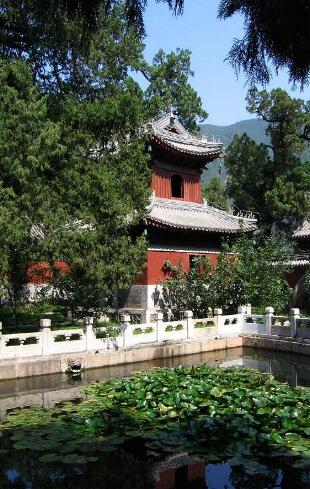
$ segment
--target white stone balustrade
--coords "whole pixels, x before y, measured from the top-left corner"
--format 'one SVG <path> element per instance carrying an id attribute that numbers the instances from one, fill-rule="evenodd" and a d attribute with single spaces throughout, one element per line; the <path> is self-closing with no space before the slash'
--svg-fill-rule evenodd
<path id="1" fill-rule="evenodd" d="M 143 324 L 133 324 L 128 313 L 122 316 L 118 335 L 109 335 L 106 330 L 95 326 L 92 316 L 84 318 L 84 326 L 76 329 L 51 330 L 51 319 L 44 319 L 40 320 L 40 331 L 36 333 L 3 334 L 0 322 L 0 360 L 13 359 L 60 354 L 72 354 L 84 351 L 96 351 L 117 350 L 121 348 L 129 348 L 137 345 L 167 341 L 183 341 L 194 339 L 205 340 L 209 339 L 234 337 L 242 335 L 269 335 L 283 337 L 310 338 L 310 318 L 300 318 L 299 309 L 291 309 L 289 317 L 275 316 L 273 307 L 267 307 L 264 315 L 258 315 L 248 314 L 251 310 L 250 305 L 238 307 L 238 314 L 224 315 L 221 308 L 215 308 L 213 317 L 194 319 L 192 311 L 184 311 L 184 320 L 172 321 L 163 321 L 163 312 L 158 312 L 155 316 L 155 321 Z"/>

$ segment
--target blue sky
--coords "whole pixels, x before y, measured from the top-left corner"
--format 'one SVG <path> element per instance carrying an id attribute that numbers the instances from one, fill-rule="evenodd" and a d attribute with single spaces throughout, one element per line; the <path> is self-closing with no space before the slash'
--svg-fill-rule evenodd
<path id="1" fill-rule="evenodd" d="M 220 0 L 185 0 L 185 10 L 182 16 L 175 17 L 165 4 L 157 4 L 154 0 L 150 0 L 145 15 L 145 21 L 147 36 L 145 40 L 146 48 L 145 52 L 146 58 L 150 63 L 155 53 L 161 48 L 166 52 L 170 52 L 178 47 L 190 49 L 192 53 L 192 67 L 195 74 L 191 82 L 202 99 L 204 108 L 208 111 L 209 116 L 206 122 L 219 125 L 227 125 L 237 121 L 254 117 L 246 112 L 245 96 L 248 88 L 245 84 L 245 77 L 241 74 L 237 80 L 232 68 L 229 63 L 224 61 L 233 42 L 233 39 L 242 37 L 243 29 L 243 18 L 238 16 L 224 21 L 217 20 L 217 8 Z M 271 84 L 265 87 L 269 90 L 276 87 L 280 87 L 290 92 L 292 96 L 298 98 L 310 99 L 310 86 L 302 92 L 297 89 L 293 91 L 288 83 L 288 74 L 284 71 L 274 77 Z"/>

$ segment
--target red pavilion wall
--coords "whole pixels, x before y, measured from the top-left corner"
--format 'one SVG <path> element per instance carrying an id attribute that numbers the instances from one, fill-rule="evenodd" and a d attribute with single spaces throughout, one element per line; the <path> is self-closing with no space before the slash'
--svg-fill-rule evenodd
<path id="1" fill-rule="evenodd" d="M 171 179 L 172 175 L 176 173 L 180 175 L 183 179 L 183 191 L 184 193 L 183 198 L 175 200 L 182 200 L 190 202 L 201 203 L 202 201 L 201 187 L 200 178 L 200 174 L 191 174 L 180 171 L 172 171 L 167 169 L 159 168 L 153 168 L 151 188 L 155 191 L 156 197 L 163 198 L 171 199 L 176 197 L 172 197 L 171 190 Z"/>
<path id="2" fill-rule="evenodd" d="M 177 266 L 180 262 L 182 264 L 184 271 L 188 272 L 190 268 L 190 256 L 196 255 L 194 256 L 202 255 L 207 257 L 211 262 L 213 266 L 216 266 L 218 259 L 219 253 L 209 253 L 207 254 L 203 253 L 168 251 L 155 251 L 149 250 L 147 257 L 147 267 L 144 271 L 143 275 L 141 275 L 135 283 L 137 285 L 152 285 L 156 284 L 161 280 L 165 280 L 169 277 L 169 273 L 165 271 L 163 265 L 168 260 L 173 266 Z"/>

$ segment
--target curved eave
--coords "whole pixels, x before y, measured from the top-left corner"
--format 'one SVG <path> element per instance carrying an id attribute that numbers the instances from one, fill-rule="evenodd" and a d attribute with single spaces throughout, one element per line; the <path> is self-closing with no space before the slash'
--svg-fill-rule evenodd
<path id="1" fill-rule="evenodd" d="M 160 147 L 174 154 L 185 155 L 189 157 L 194 159 L 208 161 L 212 161 L 217 158 L 224 156 L 223 150 L 215 147 L 213 151 L 210 147 L 210 149 L 205 149 L 200 151 L 196 149 L 189 150 L 188 147 L 181 148 L 158 137 L 153 134 L 151 141 Z"/>
<path id="2" fill-rule="evenodd" d="M 179 230 L 178 229 L 186 231 L 196 231 L 208 233 L 226 234 L 236 234 L 240 232 L 244 232 L 249 233 L 253 232 L 257 229 L 256 225 L 251 226 L 247 226 L 245 230 L 241 225 L 239 229 L 215 228 L 214 226 L 213 228 L 193 226 L 181 225 L 180 224 L 176 225 L 157 219 L 147 218 L 146 221 L 147 225 L 163 229 Z"/>

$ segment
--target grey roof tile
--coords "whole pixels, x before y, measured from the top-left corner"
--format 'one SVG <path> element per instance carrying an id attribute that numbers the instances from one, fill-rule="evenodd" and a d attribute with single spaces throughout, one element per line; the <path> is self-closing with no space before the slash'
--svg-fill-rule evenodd
<path id="1" fill-rule="evenodd" d="M 157 119 L 152 120 L 148 126 L 149 133 L 153 141 L 167 148 L 169 148 L 178 152 L 200 157 L 212 158 L 214 159 L 223 156 L 224 154 L 223 144 L 218 141 L 210 141 L 206 136 L 193 134 L 189 133 L 172 113 L 169 113 Z"/>
<path id="2" fill-rule="evenodd" d="M 296 238 L 306 238 L 310 237 L 310 222 L 309 220 L 305 220 L 301 226 L 293 233 L 293 237 Z"/>
<path id="3" fill-rule="evenodd" d="M 205 202 L 200 204 L 182 201 L 178 201 L 171 199 L 161 199 L 153 196 L 148 213 L 147 220 L 147 224 L 164 227 L 179 229 L 220 233 L 227 234 L 237 233 L 242 229 L 245 233 L 257 230 L 257 219 L 235 216 L 227 212 L 220 210 L 209 205 Z"/>

